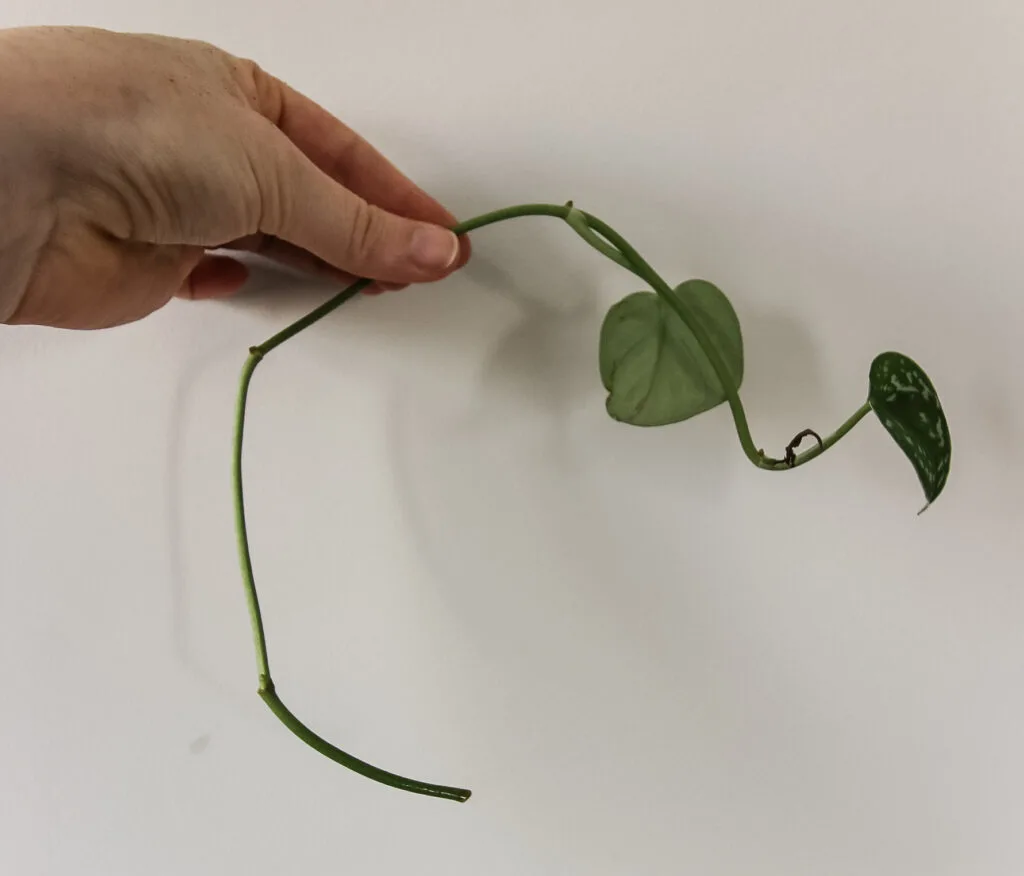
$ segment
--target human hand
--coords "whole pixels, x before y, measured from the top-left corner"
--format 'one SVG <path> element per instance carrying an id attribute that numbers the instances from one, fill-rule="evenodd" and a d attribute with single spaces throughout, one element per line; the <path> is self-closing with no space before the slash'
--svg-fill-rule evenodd
<path id="1" fill-rule="evenodd" d="M 379 290 L 441 279 L 467 262 L 469 243 L 448 231 L 456 219 L 397 170 L 363 139 L 313 102 L 251 63 L 201 42 L 79 28 L 26 28 L 0 31 L 0 205 L 0 322 L 82 329 L 110 327 L 140 319 L 175 297 L 204 298 L 227 296 L 242 286 L 248 273 L 240 261 L 207 253 L 212 249 L 248 250 L 346 282 L 356 277 L 371 277 Z"/>

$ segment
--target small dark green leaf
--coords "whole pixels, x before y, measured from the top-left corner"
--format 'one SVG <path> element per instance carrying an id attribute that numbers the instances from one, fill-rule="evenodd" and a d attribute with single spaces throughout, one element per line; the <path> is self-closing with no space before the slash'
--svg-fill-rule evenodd
<path id="1" fill-rule="evenodd" d="M 910 358 L 894 351 L 878 355 L 871 365 L 869 403 L 883 425 L 911 462 L 923 487 L 927 501 L 926 508 L 940 495 L 947 481 L 951 458 L 951 443 L 947 422 L 934 386 L 923 370 Z"/>
<path id="2" fill-rule="evenodd" d="M 657 426 L 683 421 L 725 402 L 726 394 L 705 353 L 688 327 L 662 298 L 651 292 L 637 292 L 626 297 L 610 308 L 601 328 L 599 358 L 602 382 L 609 393 L 606 404 L 609 415 L 616 420 L 638 426 Z M 741 330 L 737 316 L 727 297 L 713 284 L 701 280 L 690 280 L 677 287 L 675 293 L 711 340 L 735 388 L 739 388 L 743 378 L 744 362 Z"/>

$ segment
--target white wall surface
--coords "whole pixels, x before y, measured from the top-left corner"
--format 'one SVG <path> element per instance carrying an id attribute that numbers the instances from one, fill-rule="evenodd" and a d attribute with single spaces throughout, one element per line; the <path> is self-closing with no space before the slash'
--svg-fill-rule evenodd
<path id="1" fill-rule="evenodd" d="M 246 465 L 252 543 L 278 688 L 295 712 L 344 748 L 390 769 L 475 790 L 465 805 L 399 793 L 336 767 L 295 740 L 261 704 L 234 544 L 229 475 L 232 406 L 244 352 L 322 300 L 331 290 L 268 272 L 234 304 L 175 304 L 141 324 L 94 335 L 19 328 L 0 330 L 0 667 L 0 872 L 7 874 L 445 874 L 615 876 L 1017 876 L 1024 871 L 1024 582 L 1021 570 L 1024 294 L 1024 5 L 1017 0 L 632 0 L 177 1 L 165 7 L 119 0 L 4 0 L 0 24 L 78 23 L 204 38 L 257 61 L 342 116 L 463 218 L 519 201 L 571 199 L 615 225 L 671 280 L 706 276 L 733 297 L 747 336 L 748 375 L 743 390 L 757 442 L 778 452 L 799 428 L 832 429 L 863 400 L 871 357 L 894 346 L 924 364 L 942 393 L 954 440 L 953 470 L 945 495 L 923 516 L 915 474 L 873 417 L 824 458 L 791 474 L 762 474 L 744 460 L 725 408 L 671 429 L 635 430 L 607 419 L 596 369 L 596 333 L 606 305 L 638 287 L 553 220 L 526 220 L 478 232 L 472 266 L 444 284 L 350 304 L 266 360 L 253 385 Z"/>

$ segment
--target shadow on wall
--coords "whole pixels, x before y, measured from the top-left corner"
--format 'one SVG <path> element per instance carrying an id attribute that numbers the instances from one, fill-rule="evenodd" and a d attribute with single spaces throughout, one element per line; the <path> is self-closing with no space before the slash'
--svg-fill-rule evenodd
<path id="1" fill-rule="evenodd" d="M 401 508 L 420 555 L 444 598 L 472 629 L 477 613 L 495 610 L 495 601 L 481 586 L 481 569 L 494 568 L 492 582 L 520 580 L 506 596 L 507 609 L 527 613 L 533 604 L 560 624 L 588 626 L 588 633 L 633 650 L 643 662 L 656 661 L 661 647 L 649 637 L 651 617 L 659 613 L 659 597 L 621 561 L 622 523 L 604 513 L 612 498 L 592 478 L 595 469 L 615 469 L 614 482 L 639 503 L 664 503 L 681 489 L 714 505 L 738 468 L 750 474 L 725 407 L 691 421 L 658 429 L 638 429 L 612 422 L 603 411 L 604 395 L 597 368 L 598 332 L 609 303 L 638 288 L 638 280 L 596 256 L 557 221 L 520 219 L 475 238 L 475 259 L 463 274 L 448 282 L 452 292 L 431 299 L 429 326 L 416 319 L 402 330 L 429 331 L 432 343 L 447 350 L 465 348 L 467 370 L 479 356 L 479 335 L 495 329 L 454 315 L 483 290 L 514 305 L 515 318 L 487 349 L 470 400 L 459 406 L 429 398 L 423 381 L 413 390 L 396 392 L 391 405 L 391 459 Z M 819 402 L 823 391 L 813 343 L 805 330 L 785 312 L 747 305 L 741 308 L 746 334 L 758 338 L 751 357 L 771 380 L 749 381 L 780 409 Z M 657 552 L 659 533 L 630 531 L 630 543 Z M 541 573 L 531 565 L 540 556 L 563 566 L 561 574 Z M 705 574 L 699 557 L 690 568 L 675 570 L 681 579 Z M 616 290 L 607 301 L 602 293 L 606 286 Z M 587 605 L 578 604 L 582 581 Z M 450 309 L 452 320 L 438 314 Z"/>
<path id="2" fill-rule="evenodd" d="M 389 427 L 398 500 L 424 562 L 454 601 L 473 601 L 475 582 L 463 581 L 450 563 L 471 530 L 478 546 L 488 545 L 530 582 L 532 555 L 570 557 L 553 591 L 531 592 L 529 583 L 511 598 L 550 607 L 562 620 L 591 626 L 591 632 L 616 639 L 620 646 L 649 649 L 637 658 L 655 660 L 658 646 L 643 635 L 658 607 L 657 593 L 633 593 L 644 586 L 619 559 L 614 545 L 626 537 L 602 509 L 623 498 L 607 494 L 614 484 L 641 502 L 657 504 L 681 488 L 712 508 L 730 491 L 734 475 L 750 476 L 725 406 L 687 423 L 651 430 L 622 426 L 606 418 L 597 366 L 597 333 L 609 303 L 639 287 L 637 280 L 589 250 L 558 219 L 523 218 L 475 233 L 475 258 L 465 270 L 444 283 L 348 305 L 297 341 L 313 357 L 335 356 L 331 320 L 344 319 L 347 330 L 370 332 L 395 350 L 412 344 L 426 363 L 437 354 L 463 361 L 476 380 L 471 399 L 458 410 L 445 412 L 401 392 L 395 395 Z M 817 412 L 829 405 L 812 331 L 781 303 L 775 308 L 713 276 L 735 303 L 744 332 L 748 370 L 743 389 L 755 438 L 771 454 L 808 424 L 825 432 L 834 425 L 817 421 Z M 238 353 L 320 304 L 337 287 L 255 259 L 253 277 L 244 295 L 226 306 L 260 315 L 259 327 L 247 327 Z M 666 276 L 687 277 L 676 255 L 663 267 L 656 253 L 665 239 L 644 229 L 672 226 L 702 245 L 694 216 L 677 208 L 657 208 L 659 194 L 603 179 L 587 188 L 586 206 L 635 202 L 646 204 L 644 222 L 634 230 L 628 218 L 608 217 L 645 253 Z M 182 538 L 186 520 L 180 492 L 183 449 L 179 435 L 169 464 L 176 646 L 184 663 L 200 671 L 189 655 Z M 175 429 L 183 422 L 190 389 L 221 352 L 221 348 L 189 363 L 183 375 L 174 415 Z M 978 403 L 1004 440 L 1020 428 L 991 393 Z M 477 210 L 459 210 L 464 216 L 511 201 L 480 186 L 467 186 Z M 586 579 L 590 597 L 585 610 L 575 603 L 579 579 Z M 495 326 L 495 302 L 513 314 L 500 331 Z M 697 558 L 692 568 L 679 570 L 680 580 L 704 574 Z M 859 456 L 864 475 L 871 478 L 873 453 Z M 533 520 L 520 519 L 523 507 L 537 509 Z M 608 472 L 595 482 L 591 474 L 602 468 Z M 630 531 L 634 546 L 643 533 Z M 647 546 L 657 551 L 657 536 Z"/>
<path id="3" fill-rule="evenodd" d="M 575 544 L 579 567 L 566 570 L 565 599 L 572 599 L 571 580 L 585 574 L 596 599 L 606 593 L 610 610 L 602 622 L 606 633 L 635 643 L 648 611 L 636 616 L 630 634 L 629 607 L 610 595 L 621 591 L 624 575 L 608 548 L 616 540 L 585 472 L 596 465 L 617 469 L 616 483 L 660 496 L 680 487 L 711 501 L 730 485 L 732 473 L 746 466 L 725 406 L 692 421 L 658 429 L 637 429 L 612 422 L 603 411 L 603 390 L 597 368 L 598 332 L 608 305 L 640 287 L 638 280 L 595 254 L 558 220 L 539 217 L 515 220 L 474 234 L 475 256 L 466 269 L 444 283 L 350 304 L 296 341 L 315 357 L 333 355 L 331 320 L 346 319 L 346 328 L 385 338 L 393 350 L 413 345 L 426 360 L 441 352 L 477 371 L 473 400 L 451 420 L 396 396 L 391 429 L 396 487 L 422 555 L 440 578 L 446 577 L 431 525 L 446 501 L 437 482 L 414 484 L 410 473 L 446 465 L 471 475 L 463 509 L 484 532 L 501 526 L 489 516 L 496 507 L 536 507 L 558 549 Z M 785 312 L 736 300 L 746 338 L 748 365 L 745 394 L 758 396 L 761 408 L 784 410 L 819 403 L 823 390 L 810 333 Z M 260 315 L 259 327 L 247 326 L 238 353 L 322 303 L 338 287 L 257 258 L 246 258 L 254 273 L 244 294 L 226 306 Z M 203 675 L 189 654 L 186 590 L 183 567 L 185 513 L 181 498 L 183 454 L 180 435 L 186 415 L 190 389 L 224 352 L 221 344 L 186 366 L 175 403 L 169 477 L 175 646 L 183 663 Z M 515 318 L 502 334 L 494 326 L 494 300 L 511 306 Z M 619 194 L 604 183 L 593 193 L 595 203 L 615 201 Z M 535 524 L 521 533 L 524 552 L 539 536 Z M 504 203 L 473 186 L 474 202 Z M 642 234 L 623 229 L 643 250 Z M 491 339 L 481 364 L 481 336 Z M 616 290 L 606 300 L 600 292 L 605 286 Z M 515 494 L 526 483 L 532 491 Z"/>
<path id="4" fill-rule="evenodd" d="M 858 383 L 853 397 L 828 398 L 812 329 L 796 314 L 799 308 L 822 298 L 821 277 L 828 277 L 830 307 L 855 333 L 874 327 L 880 343 L 867 349 L 864 360 L 844 365 L 865 378 L 871 357 L 892 342 L 900 347 L 904 333 L 871 320 L 870 308 L 902 295 L 918 300 L 933 289 L 929 267 L 909 257 L 900 241 L 865 228 L 855 247 L 839 245 L 846 235 L 842 213 L 811 220 L 770 185 L 736 190 L 681 171 L 678 180 L 656 190 L 650 188 L 649 175 L 618 164 L 614 175 L 584 176 L 586 169 L 551 156 L 498 156 L 501 161 L 530 167 L 531 189 L 511 193 L 493 181 L 470 180 L 441 146 L 384 124 L 374 134 L 428 191 L 436 192 L 459 217 L 526 200 L 558 201 L 572 197 L 619 228 L 671 282 L 698 275 L 720 285 L 738 308 L 746 342 L 748 369 L 743 391 L 755 439 L 778 451 L 801 428 L 829 431 L 855 408 L 867 386 Z M 555 220 L 530 217 L 476 232 L 477 256 L 463 274 L 442 284 L 443 292 L 411 318 L 390 308 L 363 308 L 358 316 L 402 343 L 408 334 L 442 345 L 474 342 L 482 324 L 457 311 L 483 287 L 504 295 L 515 294 L 522 321 L 494 360 L 495 382 L 489 389 L 506 388 L 529 403 L 539 368 L 555 378 L 544 390 L 549 405 L 557 393 L 586 392 L 593 382 L 594 340 L 580 327 L 582 359 L 553 342 L 561 330 L 571 336 L 588 318 L 597 326 L 609 301 L 587 303 L 587 285 L 579 272 L 608 267 Z M 970 385 L 951 369 L 935 377 L 952 419 L 991 423 L 992 447 L 977 452 L 1015 458 L 1024 423 L 1011 406 L 1005 377 L 991 362 Z M 304 281 L 294 294 L 274 295 L 277 278 L 245 300 L 283 324 L 318 304 L 331 287 Z M 875 472 L 876 461 L 892 449 L 881 442 L 852 450 L 861 475 L 881 485 L 890 477 Z M 617 297 L 635 289 L 636 280 L 623 273 L 613 281 Z M 700 455 L 716 454 L 727 426 L 718 426 Z M 529 246 L 520 253 L 506 242 L 520 235 L 521 225 L 535 230 L 520 236 Z M 687 424 L 687 439 L 699 443 L 704 435 L 702 423 Z M 546 364 L 529 359 L 538 350 L 555 350 Z M 729 257 L 741 238 L 745 259 Z M 871 264 L 856 261 L 858 251 L 871 253 Z M 1024 468 L 1006 483 L 1022 483 Z M 486 252 L 500 253 L 502 258 L 488 263 Z M 887 277 L 882 294 L 877 276 Z M 914 356 L 921 343 L 905 351 Z"/>
<path id="5" fill-rule="evenodd" d="M 523 671 L 501 679 L 502 690 L 483 697 L 481 709 L 497 725 L 510 704 L 538 714 L 574 695 L 581 708 L 600 712 L 601 680 L 593 678 L 602 651 L 643 668 L 633 676 L 671 676 L 693 713 L 681 718 L 666 705 L 666 717 L 685 729 L 704 722 L 689 738 L 704 741 L 707 764 L 694 767 L 709 787 L 718 779 L 722 797 L 760 771 L 766 789 L 792 788 L 790 800 L 751 803 L 751 824 L 775 809 L 795 815 L 784 824 L 827 818 L 855 798 L 832 756 L 848 750 L 832 740 L 836 716 L 815 700 L 798 670 L 780 660 L 758 677 L 754 664 L 718 666 L 715 659 L 733 652 L 728 625 L 703 583 L 745 573 L 732 545 L 702 543 L 702 549 L 664 555 L 676 536 L 726 532 L 732 479 L 752 477 L 724 407 L 678 426 L 642 431 L 607 419 L 596 365 L 598 328 L 610 301 L 635 290 L 637 281 L 596 256 L 554 219 L 525 219 L 475 234 L 476 256 L 466 270 L 442 285 L 350 305 L 295 342 L 313 359 L 337 357 L 335 319 L 345 320 L 346 330 L 370 332 L 395 351 L 412 345 L 425 364 L 440 358 L 464 363 L 471 392 L 453 395 L 435 373 L 417 374 L 414 383 L 399 385 L 391 400 L 387 427 L 396 494 L 411 539 L 435 589 L 474 652 L 497 666 L 520 660 Z M 723 260 L 725 277 L 711 276 L 734 300 L 745 333 L 748 372 L 743 391 L 756 439 L 770 452 L 807 424 L 827 431 L 834 424 L 816 420 L 831 400 L 812 331 L 791 311 L 730 287 L 746 285 Z M 724 712 L 707 680 L 742 689 L 745 672 L 772 683 L 772 696 L 802 709 L 786 740 L 777 736 L 738 753 L 730 747 L 748 736 L 722 737 L 714 723 Z M 247 295 L 228 306 L 261 314 L 261 327 L 246 343 L 259 340 L 321 303 L 334 287 L 261 266 Z M 182 531 L 199 522 L 181 506 L 183 443 L 173 442 L 169 468 L 175 593 L 175 641 L 186 664 L 189 659 Z M 1022 430 L 995 383 L 975 371 L 954 400 L 961 418 L 980 412 L 991 424 L 996 452 L 1005 453 Z M 659 194 L 603 181 L 587 187 L 586 207 L 603 216 L 601 204 L 620 203 L 627 188 L 630 200 L 645 203 L 649 225 L 670 224 L 693 236 L 681 249 L 701 252 L 704 240 L 693 214 L 657 205 Z M 183 419 L 190 389 L 215 356 L 204 350 L 183 377 L 175 420 Z M 606 215 L 646 253 L 645 225 Z M 819 270 L 841 276 L 853 267 L 825 250 L 818 250 Z M 509 201 L 468 185 L 476 213 Z M 878 836 L 885 836 L 892 807 L 882 806 L 863 823 Z M 664 521 L 682 488 L 699 511 Z M 861 475 L 874 479 L 874 449 L 853 454 Z M 610 750 L 617 732 L 643 738 L 611 717 L 602 727 Z M 655 233 L 650 260 L 660 270 L 659 239 Z M 665 276 L 689 275 L 669 258 Z M 648 766 L 648 751 L 630 752 L 641 767 Z M 549 726 L 545 750 L 562 738 Z M 774 767 L 779 749 L 792 759 Z M 893 453 L 880 437 L 877 453 Z M 575 665 L 553 665 L 567 654 Z M 622 512 L 627 496 L 636 511 Z M 972 396 L 979 382 L 990 390 Z M 677 814 L 670 799 L 662 811 Z"/>

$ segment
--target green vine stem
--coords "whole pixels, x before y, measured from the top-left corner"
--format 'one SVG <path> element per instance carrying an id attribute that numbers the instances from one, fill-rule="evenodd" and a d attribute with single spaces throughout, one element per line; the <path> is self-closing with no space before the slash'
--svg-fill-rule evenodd
<path id="1" fill-rule="evenodd" d="M 366 777 L 387 785 L 411 792 L 464 802 L 472 795 L 469 790 L 422 782 L 382 770 L 339 749 L 312 731 L 287 708 L 278 695 L 271 676 L 264 625 L 255 584 L 245 516 L 242 469 L 242 453 L 246 410 L 249 387 L 255 370 L 266 354 L 350 299 L 368 286 L 370 281 L 361 279 L 309 314 L 259 346 L 252 347 L 243 369 L 237 402 L 233 460 L 234 505 L 238 548 L 259 672 L 258 694 L 283 724 L 305 743 L 328 758 Z"/>
<path id="2" fill-rule="evenodd" d="M 790 469 L 806 463 L 819 456 L 834 445 L 854 428 L 872 409 L 870 402 L 866 402 L 855 411 L 845 422 L 830 435 L 813 448 L 795 457 L 792 462 L 764 457 L 759 467 L 771 471 Z"/>
<path id="3" fill-rule="evenodd" d="M 370 279 L 360 279 L 264 342 L 251 348 L 241 374 L 236 413 L 233 460 L 233 491 L 238 551 L 252 629 L 259 675 L 259 695 L 274 714 L 298 738 L 328 758 L 372 780 L 410 792 L 463 802 L 470 798 L 470 790 L 413 780 L 378 768 L 347 753 L 321 738 L 295 717 L 279 698 L 271 676 L 265 631 L 256 589 L 245 518 L 242 455 L 246 410 L 250 385 L 256 368 L 270 352 L 334 311 L 370 285 Z M 569 203 L 562 205 L 535 203 L 506 207 L 465 221 L 452 228 L 460 236 L 489 225 L 519 217 L 548 216 L 565 220 L 591 247 L 649 284 L 692 332 L 724 390 L 742 449 L 753 465 L 766 470 L 785 470 L 811 461 L 836 443 L 861 420 L 872 407 L 866 403 L 833 433 L 813 448 L 786 461 L 768 457 L 755 446 L 737 389 L 711 339 L 687 305 L 633 247 L 609 225 Z"/>

